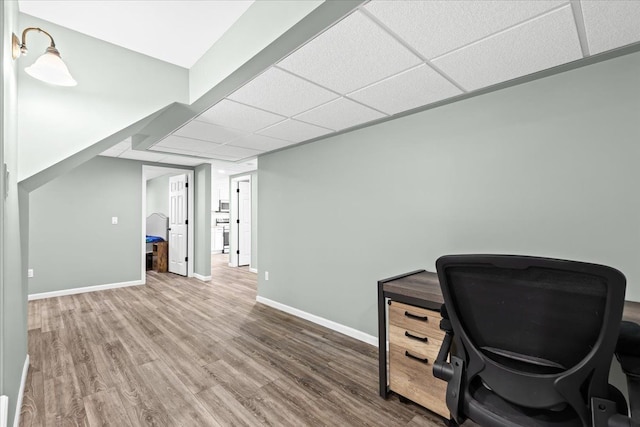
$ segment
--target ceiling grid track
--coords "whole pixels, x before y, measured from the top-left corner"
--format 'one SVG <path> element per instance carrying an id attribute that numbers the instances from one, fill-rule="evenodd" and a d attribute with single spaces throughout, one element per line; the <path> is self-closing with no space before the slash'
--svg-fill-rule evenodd
<path id="1" fill-rule="evenodd" d="M 579 40 L 582 53 L 585 58 L 590 56 L 590 52 L 589 47 L 582 7 L 581 0 L 571 0 L 571 5 Z"/>
<path id="2" fill-rule="evenodd" d="M 565 2 L 553 8 L 532 16 L 526 19 L 513 24 L 473 41 L 459 46 L 446 52 L 440 54 L 430 59 L 433 61 L 443 58 L 444 57 L 480 43 L 485 42 L 490 39 L 518 28 L 519 27 L 558 11 L 570 4 L 569 2 Z"/>
<path id="3" fill-rule="evenodd" d="M 407 42 L 401 37 L 364 8 L 361 7 L 361 12 L 368 18 L 382 29 L 416 56 L 421 59 L 423 63 L 427 65 L 457 88 L 464 93 L 468 92 L 467 90 L 450 76 L 432 63 L 432 62 Z M 395 76 L 390 76 L 381 80 L 385 80 Z M 371 87 L 378 82 L 370 84 Z"/>
<path id="4" fill-rule="evenodd" d="M 355 99 L 349 98 L 349 94 L 343 94 L 323 85 L 317 83 L 304 77 L 282 68 L 275 64 L 274 67 L 289 74 L 290 74 L 307 82 L 320 87 L 335 94 L 337 98 L 330 100 L 301 112 L 288 118 L 300 121 L 305 121 L 295 117 L 336 101 L 337 99 L 342 98 L 348 99 L 348 100 L 359 104 L 364 107 L 371 109 L 385 116 L 389 116 L 389 114 L 377 109 L 373 106 L 367 105 Z M 357 90 L 360 90 L 378 83 L 387 79 L 389 77 L 386 77 Z M 417 66 L 413 66 L 402 72 L 415 68 Z M 350 93 L 357 92 L 352 90 Z M 339 129 L 331 129 L 336 131 Z"/>

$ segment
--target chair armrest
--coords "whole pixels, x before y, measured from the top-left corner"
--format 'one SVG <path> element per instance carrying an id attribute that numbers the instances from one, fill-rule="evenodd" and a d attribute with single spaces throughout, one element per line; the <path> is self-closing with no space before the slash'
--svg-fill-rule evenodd
<path id="1" fill-rule="evenodd" d="M 632 419 L 637 425 L 640 421 L 640 325 L 632 322 L 621 321 L 619 335 L 616 347 L 616 356 L 627 378 L 627 383 L 630 409 Z"/>
<path id="2" fill-rule="evenodd" d="M 459 358 L 452 355 L 450 364 L 446 359 L 449 353 L 452 342 L 452 333 L 447 333 L 433 366 L 433 375 L 438 378 L 447 382 L 446 402 L 452 418 L 458 425 L 462 424 L 464 420 L 461 416 L 462 412 L 461 407 L 463 391 L 462 384 L 462 379 L 465 367 L 464 361 Z"/>
<path id="3" fill-rule="evenodd" d="M 440 329 L 446 333 L 437 357 L 433 365 L 433 374 L 435 377 L 448 382 L 453 378 L 454 373 L 453 366 L 447 362 L 447 357 L 450 352 L 452 343 L 453 331 L 446 306 L 445 304 L 442 304 L 440 311 L 442 318 L 440 322 Z"/>
<path id="4" fill-rule="evenodd" d="M 452 336 L 449 332 L 445 336 L 437 357 L 433 365 L 433 374 L 435 377 L 448 382 L 452 379 L 454 375 L 454 371 L 453 367 L 451 363 L 447 362 L 447 357 L 450 351 L 451 346 L 452 342 Z"/>
<path id="5" fill-rule="evenodd" d="M 465 366 L 464 360 L 452 355 L 450 356 L 451 363 L 447 361 L 451 349 L 453 336 L 453 329 L 444 303 L 441 308 L 441 313 L 442 319 L 440 323 L 440 328 L 446 332 L 445 336 L 437 357 L 433 365 L 433 375 L 438 378 L 447 382 L 446 403 L 453 421 L 459 425 L 465 421 L 462 416 L 461 405 L 462 401 L 461 396 L 463 393 L 462 382 Z"/>

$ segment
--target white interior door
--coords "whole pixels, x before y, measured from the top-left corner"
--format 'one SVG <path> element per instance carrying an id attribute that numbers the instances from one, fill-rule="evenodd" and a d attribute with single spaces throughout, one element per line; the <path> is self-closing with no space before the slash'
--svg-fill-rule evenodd
<path id="1" fill-rule="evenodd" d="M 251 258 L 251 193 L 250 182 L 240 180 L 238 188 L 238 266 L 249 265 Z"/>
<path id="2" fill-rule="evenodd" d="M 169 199 L 170 207 L 169 230 L 169 267 L 168 265 L 169 272 L 185 276 L 187 275 L 187 227 L 188 223 L 187 208 L 187 174 L 172 176 L 169 179 Z"/>

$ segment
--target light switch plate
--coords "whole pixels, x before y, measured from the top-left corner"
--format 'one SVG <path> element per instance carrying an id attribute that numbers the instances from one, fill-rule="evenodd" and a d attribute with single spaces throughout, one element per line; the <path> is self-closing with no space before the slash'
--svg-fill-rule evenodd
<path id="1" fill-rule="evenodd" d="M 34 270 L 32 269 L 28 269 L 27 274 L 28 278 L 33 278 L 34 276 Z"/>
<path id="2" fill-rule="evenodd" d="M 118 217 L 114 217 L 116 216 L 112 217 L 112 223 L 113 225 L 117 225 L 118 223 Z"/>

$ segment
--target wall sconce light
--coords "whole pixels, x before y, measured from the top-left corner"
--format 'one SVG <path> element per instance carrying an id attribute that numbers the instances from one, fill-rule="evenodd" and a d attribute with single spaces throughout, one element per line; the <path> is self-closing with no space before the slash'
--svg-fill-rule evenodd
<path id="1" fill-rule="evenodd" d="M 22 34 L 22 41 L 19 40 L 16 34 L 12 34 L 12 55 L 14 60 L 28 52 L 26 44 L 26 34 L 31 31 L 37 31 L 48 36 L 51 41 L 50 46 L 46 49 L 45 53 L 41 56 L 30 66 L 25 68 L 25 72 L 37 79 L 54 85 L 67 86 L 76 86 L 77 82 L 71 75 L 66 65 L 62 60 L 59 51 L 56 49 L 54 40 L 50 34 L 40 28 L 30 27 L 24 30 Z"/>

